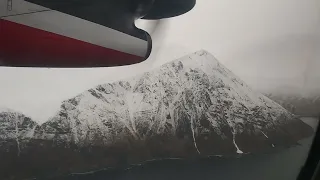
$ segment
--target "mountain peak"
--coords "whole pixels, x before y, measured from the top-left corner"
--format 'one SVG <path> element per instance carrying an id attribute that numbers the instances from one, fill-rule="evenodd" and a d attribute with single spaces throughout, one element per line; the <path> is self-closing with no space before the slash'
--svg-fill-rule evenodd
<path id="1" fill-rule="evenodd" d="M 31 141 L 26 143 L 31 158 L 34 152 L 41 152 L 38 163 L 40 168 L 49 164 L 54 169 L 59 169 L 64 172 L 70 169 L 80 170 L 100 167 L 119 166 L 125 164 L 140 163 L 146 160 L 164 158 L 173 158 L 204 157 L 212 155 L 232 155 L 263 152 L 269 151 L 275 147 L 285 147 L 293 145 L 299 140 L 312 135 L 313 131 L 311 127 L 305 124 L 278 104 L 261 94 L 254 91 L 244 82 L 220 63 L 207 51 L 201 50 L 173 61 L 151 71 L 123 80 L 99 85 L 62 102 L 58 113 L 42 125 L 37 127 Z M 75 163 L 69 167 L 65 167 L 65 162 L 82 162 L 86 163 Z"/>
<path id="2" fill-rule="evenodd" d="M 200 154 L 201 148 L 197 147 L 197 141 L 202 141 L 204 134 L 218 133 L 219 135 L 228 137 L 231 132 L 230 141 L 235 152 L 248 152 L 253 151 L 242 145 L 237 145 L 236 140 L 239 135 L 245 131 L 245 126 L 251 124 L 251 130 L 265 134 L 270 130 L 266 126 L 274 127 L 276 125 L 290 123 L 289 119 L 296 119 L 293 115 L 278 104 L 261 94 L 253 91 L 249 86 L 215 59 L 211 54 L 204 50 L 201 50 L 173 61 L 151 71 L 129 78 L 120 81 L 99 85 L 63 102 L 59 113 L 42 126 L 45 132 L 50 129 L 43 137 L 57 137 L 64 141 L 69 141 L 82 146 L 93 143 L 94 138 L 100 138 L 99 143 L 106 145 L 112 145 L 118 138 L 125 139 L 131 137 L 135 140 L 144 141 L 152 136 L 156 136 L 160 134 L 174 136 L 183 129 L 183 136 L 191 135 L 194 148 Z M 62 129 L 65 134 L 61 136 L 57 135 Z M 269 147 L 276 146 L 272 142 Z M 230 129 L 225 132 L 224 128 Z"/>

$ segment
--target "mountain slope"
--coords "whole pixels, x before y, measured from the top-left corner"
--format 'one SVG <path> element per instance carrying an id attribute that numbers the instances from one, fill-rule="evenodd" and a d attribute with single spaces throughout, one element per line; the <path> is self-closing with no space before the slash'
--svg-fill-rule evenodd
<path id="1" fill-rule="evenodd" d="M 27 142 L 27 147 L 16 160 L 9 158 L 1 164 L 9 175 L 16 174 L 25 177 L 31 176 L 33 172 L 53 174 L 79 172 L 114 166 L 123 166 L 134 163 L 140 163 L 149 159 L 168 158 L 205 157 L 211 155 L 234 155 L 248 153 L 266 152 L 276 148 L 282 148 L 295 145 L 298 140 L 312 135 L 313 129 L 304 123 L 278 104 L 261 94 L 255 92 L 206 51 L 200 51 L 186 56 L 153 70 L 131 78 L 111 83 L 101 84 L 61 103 L 60 111 L 41 126 L 32 126 L 34 130 L 31 140 Z M 10 118 L 6 122 L 16 122 L 16 116 L 5 116 Z M 33 162 L 33 167 L 25 167 L 26 162 Z M 11 138 L 17 137 L 12 133 Z M 11 163 L 12 167 L 5 165 Z"/>
<path id="2" fill-rule="evenodd" d="M 171 143 L 176 144 L 182 142 L 180 149 L 184 149 L 188 154 L 221 155 L 231 153 L 253 152 L 257 150 L 263 150 L 268 147 L 291 145 L 300 138 L 306 137 L 311 129 L 279 105 L 261 94 L 254 92 L 242 81 L 222 65 L 211 55 L 204 51 L 200 51 L 191 55 L 164 65 L 157 69 L 132 78 L 117 82 L 100 85 L 62 103 L 60 112 L 46 123 L 41 126 L 41 131 L 38 138 L 51 138 L 73 143 L 79 146 L 95 145 L 111 146 L 115 143 L 131 141 L 140 141 L 154 144 L 155 142 L 149 142 L 152 138 L 163 139 L 164 143 Z M 176 151 L 171 147 L 161 147 L 163 151 Z M 155 151 L 159 151 L 159 146 L 154 150 L 148 150 L 151 155 Z M 247 143 L 247 138 L 251 138 L 251 144 Z M 259 144 L 259 147 L 252 142 Z"/>
<path id="3" fill-rule="evenodd" d="M 32 120 L 21 113 L 8 109 L 1 108 L 0 111 L 0 152 L 7 151 L 12 151 L 11 147 L 12 148 L 16 151 L 19 156 L 21 150 L 24 146 L 26 141 L 30 140 L 33 137 L 37 123 Z"/>

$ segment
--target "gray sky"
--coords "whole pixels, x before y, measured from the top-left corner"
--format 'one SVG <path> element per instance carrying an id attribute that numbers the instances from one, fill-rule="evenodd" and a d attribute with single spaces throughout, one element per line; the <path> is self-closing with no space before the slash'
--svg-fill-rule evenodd
<path id="1" fill-rule="evenodd" d="M 304 75 L 308 76 L 310 84 L 314 84 L 315 78 L 320 86 L 320 70 L 316 70 L 320 67 L 320 0 L 314 0 L 243 0 L 239 1 L 233 0 L 199 0 L 194 10 L 187 14 L 176 18 L 165 24 L 166 30 L 166 35 L 162 43 L 167 44 L 162 46 L 157 58 L 169 60 L 176 58 L 187 52 L 194 51 L 198 49 L 205 49 L 212 53 L 215 57 L 240 77 L 256 88 L 264 86 L 268 83 L 277 84 L 284 84 L 283 79 L 290 82 L 285 82 L 293 86 L 300 86 L 304 85 L 302 81 Z M 159 61 L 153 64 L 160 64 L 164 61 Z"/>
<path id="2" fill-rule="evenodd" d="M 111 68 L 81 69 L 43 69 L 21 68 L 0 68 L 0 106 L 14 109 L 23 112 L 41 123 L 57 111 L 62 100 L 72 97 L 81 92 L 98 84 L 116 80 L 134 75 L 200 49 L 208 50 L 222 63 L 255 89 L 262 90 L 275 87 L 286 86 L 304 90 L 313 91 L 320 86 L 320 51 L 320 0 L 244 0 L 240 1 L 234 0 L 198 0 L 195 9 L 184 15 L 161 23 L 153 34 L 154 50 L 150 58 L 141 64 L 123 67 Z M 149 28 L 151 22 L 139 21 L 139 27 Z"/>

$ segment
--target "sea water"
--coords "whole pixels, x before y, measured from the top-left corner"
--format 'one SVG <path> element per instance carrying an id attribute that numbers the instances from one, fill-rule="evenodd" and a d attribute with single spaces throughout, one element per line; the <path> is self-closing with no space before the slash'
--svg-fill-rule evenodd
<path id="1" fill-rule="evenodd" d="M 295 180 L 305 162 L 312 143 L 313 137 L 310 137 L 299 141 L 299 145 L 277 152 L 265 154 L 246 155 L 239 158 L 233 158 L 213 157 L 196 161 L 188 161 L 176 159 L 165 160 L 148 162 L 142 165 L 137 165 L 125 170 L 101 170 L 101 171 L 70 175 L 60 179 L 76 179 L 83 180 L 87 179 L 94 180 Z M 318 122 L 317 118 L 307 117 L 303 117 L 302 120 L 311 126 L 316 129 Z"/>

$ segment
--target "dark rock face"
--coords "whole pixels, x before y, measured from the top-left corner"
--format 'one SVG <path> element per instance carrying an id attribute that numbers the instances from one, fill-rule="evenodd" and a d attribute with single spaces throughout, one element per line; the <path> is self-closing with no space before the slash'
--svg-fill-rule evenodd
<path id="1" fill-rule="evenodd" d="M 2 160 L 0 164 L 5 173 L 0 174 L 0 178 L 8 178 L 14 175 L 15 178 L 28 177 L 35 175 L 42 177 L 48 175 L 87 171 L 107 167 L 119 167 L 134 163 L 140 163 L 146 160 L 162 158 L 182 158 L 205 157 L 209 155 L 235 155 L 245 153 L 267 152 L 275 147 L 285 147 L 294 145 L 298 140 L 312 135 L 314 130 L 276 103 L 262 95 L 253 91 L 242 81 L 205 51 L 200 51 L 164 65 L 157 69 L 126 80 L 100 85 L 63 102 L 59 112 L 45 123 L 39 126 L 30 119 L 22 115 L 12 116 L 4 116 L 0 113 L 0 122 L 6 122 L 0 127 L 1 155 Z M 19 141 L 24 138 L 23 147 L 19 149 L 19 153 L 11 149 L 17 149 L 17 135 L 15 131 L 16 124 L 23 129 L 19 135 Z M 10 147 L 10 151 L 2 151 Z"/>

